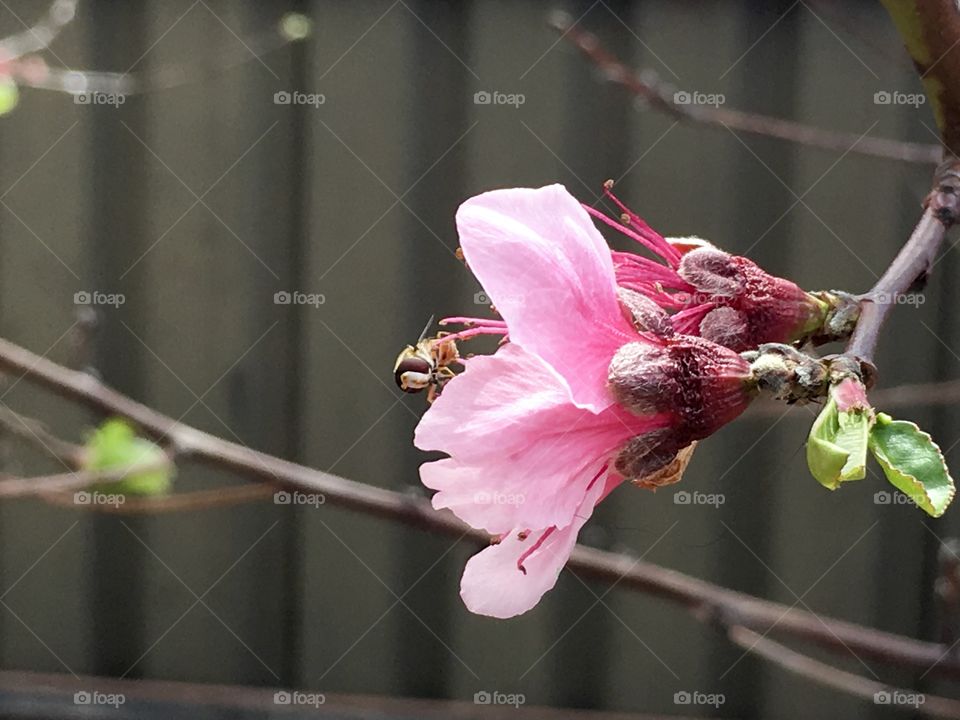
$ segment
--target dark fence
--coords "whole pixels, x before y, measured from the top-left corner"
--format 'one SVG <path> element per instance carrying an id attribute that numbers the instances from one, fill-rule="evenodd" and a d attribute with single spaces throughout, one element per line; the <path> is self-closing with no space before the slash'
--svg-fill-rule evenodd
<path id="1" fill-rule="evenodd" d="M 421 397 L 401 397 L 391 379 L 392 359 L 433 314 L 471 314 L 478 286 L 455 257 L 454 211 L 463 198 L 492 187 L 561 183 L 591 201 L 607 177 L 619 178 L 620 194 L 664 233 L 702 235 L 810 288 L 868 289 L 911 230 L 931 174 L 927 167 L 802 148 L 785 142 L 681 123 L 646 109 L 600 78 L 545 22 L 550 5 L 533 2 L 114 2 L 87 0 L 49 58 L 70 67 L 151 73 L 182 62 L 204 79 L 128 99 L 121 107 L 76 105 L 68 95 L 26 89 L 0 132 L 0 332 L 60 362 L 91 364 L 112 385 L 177 418 L 250 446 L 371 484 L 419 493 L 413 429 L 425 406 Z M 117 517 L 20 500 L 0 506 L 0 656 L 3 668 L 467 701 L 482 690 L 524 694 L 527 704 L 747 717 L 879 717 L 878 708 L 806 684 L 743 653 L 674 606 L 565 575 L 535 611 L 506 623 L 471 616 L 457 598 L 459 574 L 473 548 L 327 505 L 316 508 L 259 504 L 165 515 Z M 939 539 L 959 532 L 957 513 L 932 522 L 912 507 L 875 503 L 874 493 L 887 487 L 875 470 L 867 480 L 830 495 L 807 474 L 802 449 L 812 412 L 801 410 L 745 418 L 700 446 L 683 487 L 723 495 L 723 505 L 677 505 L 673 493 L 620 489 L 581 536 L 587 544 L 621 550 L 746 592 L 907 635 L 938 637 L 932 587 Z M 875 104 L 876 91 L 918 92 L 913 71 L 879 3 L 652 1 L 558 4 L 634 66 L 651 68 L 681 88 L 725 95 L 726 105 L 873 136 L 935 142 L 929 108 Z M 919 306 L 897 309 L 879 357 L 884 387 L 958 376 L 957 253 L 946 251 Z M 76 439 L 97 420 L 11 377 L 1 401 Z M 286 10 L 306 12 L 315 22 L 310 40 L 219 69 L 269 33 Z M 895 414 L 922 422 L 954 460 L 960 425 L 951 406 L 902 406 Z M 123 293 L 124 305 L 101 308 L 93 340 L 77 322 L 74 292 Z M 941 692 L 931 678 L 904 675 L 851 656 L 840 664 L 864 675 Z M 178 489 L 220 487 L 240 480 L 187 464 L 179 469 Z M 7 0 L 0 24 L 13 33 L 46 7 L 41 0 Z M 10 473 L 58 472 L 57 463 L 20 450 L 6 453 Z M 723 693 L 722 708 L 676 706 L 675 692 Z M 274 293 L 293 290 L 324 295 L 317 307 L 276 305 Z M 479 91 L 524 94 L 522 106 L 475 104 Z M 274 104 L 275 92 L 322 93 L 317 106 Z"/>

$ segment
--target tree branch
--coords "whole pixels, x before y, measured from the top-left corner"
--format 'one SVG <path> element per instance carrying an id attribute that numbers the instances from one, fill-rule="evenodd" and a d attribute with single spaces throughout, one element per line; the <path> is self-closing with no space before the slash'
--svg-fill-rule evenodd
<path id="1" fill-rule="evenodd" d="M 436 512 L 426 500 L 356 482 L 272 456 L 217 437 L 174 420 L 110 388 L 89 374 L 64 367 L 4 339 L 0 339 L 0 369 L 106 415 L 119 415 L 135 423 L 146 435 L 169 443 L 178 453 L 285 489 L 324 494 L 326 502 L 455 537 L 482 543 L 489 543 L 489 535 L 465 525 L 448 512 Z M 691 610 L 696 618 L 707 623 L 721 617 L 751 629 L 804 640 L 837 653 L 855 652 L 858 656 L 960 679 L 960 659 L 948 654 L 942 644 L 916 640 L 842 621 L 742 594 L 629 556 L 578 546 L 570 557 L 569 566 L 582 575 L 612 583 L 675 602 Z"/>
<path id="2" fill-rule="evenodd" d="M 676 119 L 711 126 L 716 126 L 784 140 L 805 146 L 838 153 L 848 152 L 881 158 L 934 166 L 942 159 L 942 149 L 939 145 L 908 142 L 880 138 L 864 137 L 859 134 L 829 130 L 766 115 L 708 105 L 680 104 L 675 99 L 677 88 L 659 79 L 655 71 L 648 69 L 638 72 L 628 67 L 603 47 L 596 36 L 579 28 L 566 13 L 557 13 L 550 24 L 571 43 L 609 80 L 620 85 L 633 95 L 643 99 L 654 109 Z"/>
<path id="3" fill-rule="evenodd" d="M 950 159 L 939 168 L 934 189 L 926 199 L 924 212 L 912 235 L 883 275 L 874 286 L 863 303 L 859 320 L 846 349 L 846 354 L 872 364 L 881 329 L 891 309 L 895 306 L 897 297 L 906 294 L 917 283 L 925 279 L 948 230 L 957 222 L 960 211 L 960 163 L 955 159 Z"/>
<path id="4" fill-rule="evenodd" d="M 749 652 L 765 659 L 793 673 L 819 684 L 839 690 L 847 694 L 872 701 L 881 706 L 889 706 L 901 710 L 936 717 L 956 719 L 960 717 L 960 701 L 889 686 L 883 683 L 842 670 L 795 651 L 743 626 L 731 626 L 728 631 L 728 636 L 732 642 Z M 912 699 L 914 704 L 906 702 Z"/>

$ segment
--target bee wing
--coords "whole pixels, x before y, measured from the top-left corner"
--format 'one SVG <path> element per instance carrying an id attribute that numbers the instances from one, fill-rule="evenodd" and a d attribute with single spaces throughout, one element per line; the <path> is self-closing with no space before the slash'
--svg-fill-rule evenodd
<path id="1" fill-rule="evenodd" d="M 431 315 L 429 319 L 423 329 L 418 338 L 417 343 L 418 344 L 424 340 L 429 329 L 434 323 L 435 315 Z"/>

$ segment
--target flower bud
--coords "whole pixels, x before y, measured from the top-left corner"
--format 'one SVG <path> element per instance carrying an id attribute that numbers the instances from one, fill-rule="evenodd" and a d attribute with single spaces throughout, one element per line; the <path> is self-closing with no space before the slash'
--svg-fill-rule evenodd
<path id="1" fill-rule="evenodd" d="M 640 342 L 626 343 L 614 356 L 608 370 L 608 385 L 618 404 L 639 415 L 666 414 L 671 418 L 671 439 L 673 452 L 696 440 L 705 438 L 742 413 L 753 398 L 755 386 L 749 363 L 734 352 L 702 338 L 679 336 L 664 341 L 662 347 Z"/>
<path id="2" fill-rule="evenodd" d="M 735 350 L 746 350 L 767 342 L 793 342 L 804 339 L 822 327 L 830 309 L 828 303 L 806 292 L 791 281 L 768 274 L 748 258 L 733 255 L 711 247 L 693 249 L 682 256 L 677 273 L 718 306 L 706 314 L 700 322 L 699 330 L 702 337 Z"/>

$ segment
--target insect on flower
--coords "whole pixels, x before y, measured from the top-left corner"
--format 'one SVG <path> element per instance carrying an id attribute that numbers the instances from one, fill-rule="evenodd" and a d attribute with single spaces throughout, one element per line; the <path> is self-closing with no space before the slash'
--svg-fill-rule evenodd
<path id="1" fill-rule="evenodd" d="M 435 337 L 427 338 L 426 333 L 433 321 L 432 317 L 424 329 L 415 345 L 409 345 L 398 355 L 394 368 L 395 382 L 400 389 L 408 393 L 416 393 L 428 389 L 428 402 L 432 403 L 440 392 L 444 384 L 456 375 L 449 366 L 460 361 L 456 345 L 454 340 L 444 340 L 448 333 L 439 333 Z"/>

